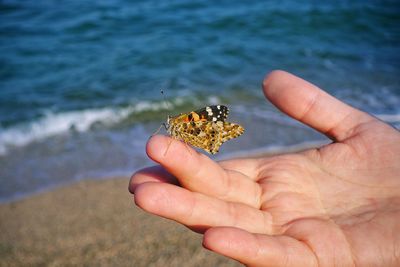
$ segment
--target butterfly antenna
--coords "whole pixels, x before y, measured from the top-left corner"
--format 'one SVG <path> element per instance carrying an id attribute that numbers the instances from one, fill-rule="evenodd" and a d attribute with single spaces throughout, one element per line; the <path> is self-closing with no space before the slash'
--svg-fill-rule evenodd
<path id="1" fill-rule="evenodd" d="M 165 106 L 167 110 L 172 110 L 172 106 L 170 105 L 169 101 L 167 101 L 164 91 L 164 90 L 161 89 L 160 92 L 162 94 Z M 168 126 L 170 125 L 166 125 L 164 122 L 163 125 L 164 126 L 166 130 L 168 130 Z M 166 110 L 166 114 L 165 114 L 168 120 L 170 117 L 169 115 Z"/>
<path id="2" fill-rule="evenodd" d="M 161 89 L 160 92 L 162 94 L 166 109 L 169 110 L 171 110 L 171 108 L 168 101 L 167 101 L 166 97 L 164 93 L 164 90 Z"/>
<path id="3" fill-rule="evenodd" d="M 163 97 L 163 99 L 165 106 L 167 110 L 170 110 L 170 105 L 169 105 L 167 100 L 166 99 L 164 92 L 165 91 L 161 89 L 160 92 Z M 162 123 L 160 126 L 151 136 L 153 136 L 159 133 L 162 127 L 164 127 L 166 131 L 167 129 L 168 131 L 168 128 L 166 124 L 167 123 Z M 165 113 L 166 117 L 169 118 L 169 117 L 168 113 Z"/>

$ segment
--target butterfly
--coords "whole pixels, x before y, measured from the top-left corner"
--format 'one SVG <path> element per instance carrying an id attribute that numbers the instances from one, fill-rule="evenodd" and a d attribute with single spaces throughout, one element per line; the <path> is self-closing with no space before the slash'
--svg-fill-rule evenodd
<path id="1" fill-rule="evenodd" d="M 175 139 L 181 140 L 191 145 L 202 149 L 211 154 L 215 154 L 219 152 L 219 148 L 224 142 L 237 137 L 243 134 L 244 128 L 238 124 L 232 123 L 226 121 L 229 111 L 227 107 L 223 105 L 216 105 L 212 106 L 208 106 L 198 110 L 187 113 L 184 113 L 174 117 L 168 117 L 167 122 L 164 126 L 171 137 Z"/>

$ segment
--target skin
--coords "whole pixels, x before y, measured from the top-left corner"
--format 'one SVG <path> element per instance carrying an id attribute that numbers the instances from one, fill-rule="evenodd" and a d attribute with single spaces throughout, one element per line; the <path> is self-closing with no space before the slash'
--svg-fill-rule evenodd
<path id="1" fill-rule="evenodd" d="M 326 135 L 333 140 L 331 144 L 297 153 L 259 158 L 247 158 L 215 162 L 205 155 L 196 152 L 181 142 L 159 135 L 152 137 L 147 143 L 147 155 L 160 165 L 139 170 L 131 178 L 129 189 L 133 194 L 136 205 L 148 212 L 174 220 L 203 235 L 203 247 L 236 260 L 248 266 L 400 266 L 400 132 L 381 121 L 336 99 L 310 83 L 283 71 L 274 71 L 264 79 L 263 88 L 266 97 L 284 113 Z M 169 145 L 168 153 L 163 155 Z"/>

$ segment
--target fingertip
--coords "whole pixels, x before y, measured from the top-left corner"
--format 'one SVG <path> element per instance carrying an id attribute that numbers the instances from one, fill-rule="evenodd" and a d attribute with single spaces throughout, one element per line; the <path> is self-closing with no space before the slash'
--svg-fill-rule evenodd
<path id="1" fill-rule="evenodd" d="M 148 140 L 146 147 L 146 152 L 149 157 L 153 160 L 165 166 L 168 163 L 172 160 L 177 161 L 184 162 L 181 160 L 187 160 L 188 157 L 198 153 L 186 144 L 178 140 L 172 138 L 168 136 L 159 135 L 155 135 Z"/>
<path id="2" fill-rule="evenodd" d="M 140 208 L 149 213 L 179 222 L 185 224 L 183 221 L 187 220 L 188 214 L 190 214 L 194 205 L 192 193 L 180 187 L 173 185 L 164 183 L 152 182 L 146 182 L 136 187 L 134 200 L 136 205 Z"/>
<path id="3" fill-rule="evenodd" d="M 148 206 L 146 205 L 148 197 L 147 199 L 148 190 L 146 184 L 140 184 L 135 187 L 134 194 L 135 194 L 134 199 L 135 204 L 139 207 L 145 210 L 148 210 L 144 207 Z"/>
<path id="4" fill-rule="evenodd" d="M 147 178 L 145 174 L 146 169 L 142 169 L 137 171 L 131 176 L 128 187 L 128 189 L 131 194 L 135 194 L 136 188 L 147 181 Z"/>
<path id="5" fill-rule="evenodd" d="M 231 227 L 216 227 L 210 229 L 205 232 L 203 240 L 203 246 L 207 249 L 236 260 L 246 265 L 257 266 L 263 265 L 268 266 L 316 266 L 316 260 L 314 255 L 309 248 L 297 240 L 286 236 L 271 236 L 260 234 L 253 234 L 242 229 Z"/>
<path id="6" fill-rule="evenodd" d="M 131 194 L 135 194 L 136 188 L 140 185 L 146 182 L 151 182 L 151 177 L 150 177 L 147 175 L 146 174 L 147 169 L 151 169 L 150 168 L 146 168 L 146 169 L 139 170 L 133 174 L 132 175 L 130 180 L 129 181 L 128 189 Z"/>
<path id="7" fill-rule="evenodd" d="M 147 180 L 145 175 L 143 173 L 144 170 L 140 170 L 136 172 L 131 176 L 128 187 L 128 189 L 131 194 L 135 194 L 136 189 L 139 185 L 144 183 Z"/>
<path id="8" fill-rule="evenodd" d="M 254 251 L 252 242 L 254 242 L 252 235 L 246 231 L 238 228 L 232 227 L 215 227 L 207 230 L 204 235 L 203 240 L 203 247 L 226 256 L 232 257 L 238 253 L 246 255 L 251 257 Z"/>
<path id="9" fill-rule="evenodd" d="M 166 150 L 168 140 L 172 138 L 166 136 L 160 135 L 155 135 L 151 137 L 150 137 L 146 145 L 146 152 L 148 156 L 154 160 L 159 157 L 159 154 L 162 154 L 161 151 L 165 151 L 165 148 Z"/>
<path id="10" fill-rule="evenodd" d="M 136 174 L 135 172 L 131 177 L 129 181 L 128 187 L 128 191 L 132 194 L 134 194 L 137 184 L 134 183 L 134 178 Z"/>
<path id="11" fill-rule="evenodd" d="M 134 194 L 136 187 L 144 183 L 149 182 L 168 183 L 177 185 L 178 183 L 174 176 L 173 176 L 169 173 L 162 167 L 158 165 L 157 166 L 153 166 L 144 168 L 137 171 L 132 175 L 129 182 L 128 189 L 130 193 Z"/>
<path id="12" fill-rule="evenodd" d="M 271 100 L 273 96 L 278 90 L 283 82 L 288 78 L 290 78 L 294 77 L 294 76 L 287 72 L 282 70 L 273 70 L 272 72 L 268 73 L 265 77 L 263 81 L 263 91 L 265 96 L 270 100 Z"/>
<path id="13" fill-rule="evenodd" d="M 220 227 L 213 227 L 208 229 L 207 229 L 204 234 L 202 244 L 204 248 L 214 251 L 220 247 L 225 242 L 223 234 L 224 230 Z"/>
<path id="14" fill-rule="evenodd" d="M 165 203 L 165 199 L 168 198 L 167 194 L 164 189 L 156 184 L 158 183 L 151 182 L 147 182 L 136 186 L 134 193 L 135 193 L 134 201 L 137 206 L 146 211 L 152 213 L 158 213 L 157 211 L 162 207 L 161 203 Z"/>
<path id="15" fill-rule="evenodd" d="M 217 228 L 219 227 L 215 227 L 213 228 L 209 228 L 204 234 L 202 243 L 203 247 L 210 250 L 214 250 L 216 248 L 214 247 L 219 247 L 219 242 L 223 241 L 223 236 L 221 236 L 221 229 Z"/>

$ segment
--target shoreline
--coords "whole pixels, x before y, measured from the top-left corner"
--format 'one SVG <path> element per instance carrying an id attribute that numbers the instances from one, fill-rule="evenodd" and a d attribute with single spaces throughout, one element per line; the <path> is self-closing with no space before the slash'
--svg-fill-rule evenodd
<path id="1" fill-rule="evenodd" d="M 180 266 L 184 263 L 188 266 L 241 266 L 237 262 L 206 250 L 201 245 L 201 236 L 174 222 L 146 213 L 133 204 L 133 197 L 128 191 L 129 176 L 122 176 L 97 179 L 85 179 L 32 195 L 7 203 L 0 203 L 0 230 L 2 234 L 0 238 L 0 266 L 53 265 L 93 265 Z M 322 143 L 311 142 L 289 147 L 258 151 L 247 151 L 247 154 L 230 154 L 229 158 L 248 156 L 249 152 L 253 157 L 267 156 L 298 151 L 313 147 Z"/>
<path id="2" fill-rule="evenodd" d="M 255 149 L 244 150 L 236 152 L 232 152 L 224 154 L 225 155 L 215 157 L 214 160 L 218 161 L 232 159 L 232 158 L 255 157 L 269 156 L 278 154 L 282 154 L 295 152 L 315 147 L 324 145 L 328 143 L 328 141 L 320 140 L 314 141 L 308 141 L 299 143 L 294 145 L 282 146 L 268 146 L 262 147 Z M 117 177 L 126 177 L 130 175 L 141 168 L 133 169 L 129 172 L 125 171 L 120 171 L 116 170 L 112 172 L 109 172 L 92 177 L 87 177 L 83 178 L 75 179 L 58 184 L 44 186 L 31 192 L 27 193 L 18 193 L 10 197 L 6 198 L 0 199 L 0 205 L 13 203 L 34 197 L 38 195 L 45 194 L 63 187 L 67 187 L 73 185 L 82 181 L 99 181 L 111 179 Z M 142 166 L 146 168 L 146 165 Z M 151 164 L 147 166 L 154 165 Z"/>

